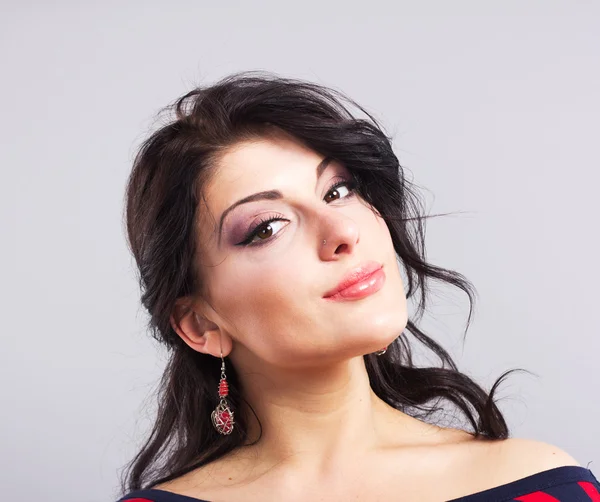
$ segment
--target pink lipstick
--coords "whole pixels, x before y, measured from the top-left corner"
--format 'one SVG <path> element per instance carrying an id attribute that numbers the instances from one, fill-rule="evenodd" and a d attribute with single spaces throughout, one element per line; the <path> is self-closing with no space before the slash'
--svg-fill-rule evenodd
<path id="1" fill-rule="evenodd" d="M 374 261 L 368 261 L 353 269 L 347 272 L 337 286 L 325 293 L 324 298 L 331 301 L 350 300 L 360 299 L 370 295 L 380 290 L 385 281 L 385 274 L 382 264 Z"/>

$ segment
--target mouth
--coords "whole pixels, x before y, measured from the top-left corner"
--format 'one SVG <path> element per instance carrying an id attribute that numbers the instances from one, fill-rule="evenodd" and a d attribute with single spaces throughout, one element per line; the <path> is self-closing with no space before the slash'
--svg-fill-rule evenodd
<path id="1" fill-rule="evenodd" d="M 363 298 L 372 294 L 380 290 L 385 281 L 385 274 L 382 263 L 370 261 L 362 264 L 358 267 L 352 269 L 347 272 L 337 286 L 327 292 L 322 298 L 332 300 L 353 300 Z"/>

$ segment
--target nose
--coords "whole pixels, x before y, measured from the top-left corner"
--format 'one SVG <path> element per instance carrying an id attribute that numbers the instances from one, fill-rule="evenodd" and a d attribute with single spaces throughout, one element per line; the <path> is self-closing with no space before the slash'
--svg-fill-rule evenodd
<path id="1" fill-rule="evenodd" d="M 339 210 L 331 210 L 328 214 L 323 216 L 320 237 L 318 241 L 319 253 L 322 259 L 327 260 L 334 259 L 341 254 L 351 254 L 355 252 L 355 247 L 358 243 L 360 239 L 359 227 L 355 221 L 346 215 L 341 214 Z"/>

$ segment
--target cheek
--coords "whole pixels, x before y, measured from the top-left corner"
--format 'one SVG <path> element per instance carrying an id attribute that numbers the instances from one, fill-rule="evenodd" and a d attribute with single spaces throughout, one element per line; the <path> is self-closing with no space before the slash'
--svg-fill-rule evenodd
<path id="1" fill-rule="evenodd" d="M 285 265 L 275 267 L 272 262 L 264 268 L 254 265 L 229 276 L 226 280 L 222 277 L 217 283 L 224 285 L 227 281 L 228 286 L 219 293 L 217 302 L 219 311 L 231 326 L 231 335 L 237 342 L 245 345 L 249 350 L 265 360 L 279 359 L 286 356 L 287 352 L 297 354 L 302 345 L 303 333 L 314 331 L 314 301 L 310 302 L 310 294 L 317 294 L 302 282 L 302 276 L 296 272 L 304 267 L 293 260 L 286 260 Z M 295 267 L 290 267 L 289 263 L 295 263 Z"/>

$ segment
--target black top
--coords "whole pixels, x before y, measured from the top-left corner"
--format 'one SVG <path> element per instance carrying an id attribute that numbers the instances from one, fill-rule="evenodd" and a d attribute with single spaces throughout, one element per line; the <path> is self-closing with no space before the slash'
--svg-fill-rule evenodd
<path id="1" fill-rule="evenodd" d="M 511 501 L 530 502 L 600 502 L 600 483 L 589 469 L 579 466 L 561 466 L 547 470 L 492 488 L 462 497 L 450 500 L 445 502 L 507 502 Z M 116 502 L 211 502 L 158 489 L 146 489 L 130 492 Z"/>

